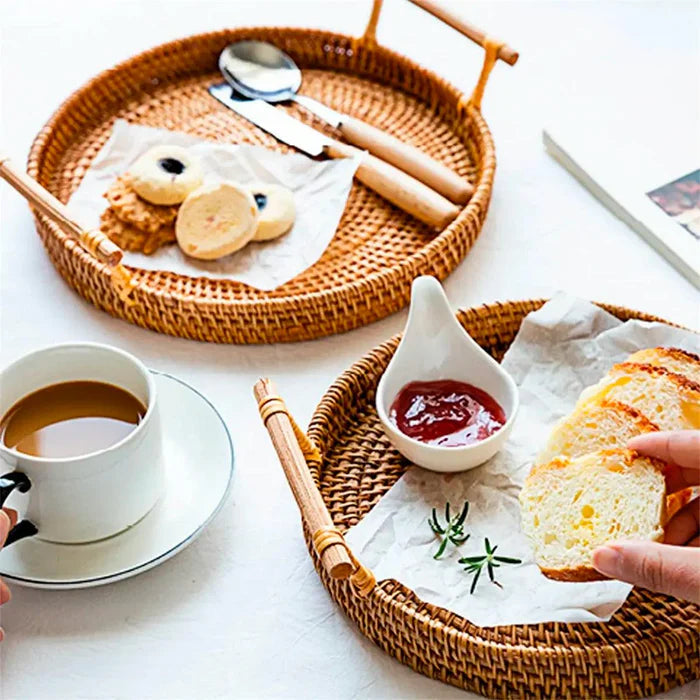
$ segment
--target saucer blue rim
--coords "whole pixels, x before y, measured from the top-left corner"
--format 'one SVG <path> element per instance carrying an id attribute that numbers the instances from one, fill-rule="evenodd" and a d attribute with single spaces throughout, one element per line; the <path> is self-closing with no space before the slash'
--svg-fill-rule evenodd
<path id="1" fill-rule="evenodd" d="M 204 522 L 185 539 L 154 558 L 130 568 L 121 570 L 104 576 L 66 581 L 48 581 L 9 575 L 1 573 L 3 579 L 20 583 L 25 583 L 32 587 L 45 589 L 76 588 L 87 587 L 91 584 L 101 585 L 125 579 L 151 569 L 171 557 L 194 541 L 212 521 L 220 511 L 230 492 L 235 464 L 235 453 L 232 439 L 226 423 L 220 413 L 206 396 L 186 382 L 168 373 L 148 368 L 152 374 L 161 376 L 177 382 L 197 395 L 207 403 L 219 420 L 226 435 L 229 446 L 230 456 L 230 464 L 228 480 L 220 500 Z"/>

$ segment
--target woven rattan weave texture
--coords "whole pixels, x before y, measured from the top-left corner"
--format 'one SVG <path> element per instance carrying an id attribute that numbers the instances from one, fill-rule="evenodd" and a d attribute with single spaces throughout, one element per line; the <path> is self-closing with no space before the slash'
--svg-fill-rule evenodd
<path id="1" fill-rule="evenodd" d="M 411 591 L 395 581 L 382 581 L 367 598 L 360 597 L 349 583 L 331 579 L 314 553 L 308 531 L 305 536 L 321 579 L 335 601 L 370 639 L 398 660 L 424 675 L 492 697 L 575 698 L 628 698 L 648 696 L 700 677 L 699 633 L 700 609 L 694 605 L 636 588 L 609 624 L 544 624 L 483 629 L 443 609 L 421 602 Z M 395 338 L 369 353 L 342 375 L 329 389 L 313 416 L 308 434 L 321 451 L 322 462 L 309 466 L 336 526 L 343 531 L 359 521 L 410 465 L 390 446 L 374 409 L 375 388 L 399 341 Z M 524 315 L 540 307 L 544 301 L 524 301 L 484 306 L 460 312 L 460 321 L 479 344 L 500 360 L 516 335 Z M 620 319 L 660 320 L 619 307 L 603 306 Z"/>
<path id="2" fill-rule="evenodd" d="M 257 343 L 310 339 L 355 328 L 388 315 L 408 303 L 411 279 L 424 272 L 444 279 L 464 257 L 481 229 L 488 207 L 495 166 L 494 149 L 490 133 L 479 111 L 466 105 L 461 92 L 413 62 L 370 41 L 320 31 L 301 29 L 254 28 L 224 31 L 185 38 L 151 49 L 101 74 L 77 91 L 60 107 L 35 140 L 29 158 L 28 173 L 64 202 L 79 184 L 96 153 L 105 144 L 115 119 L 178 130 L 209 139 L 257 144 L 283 152 L 287 148 L 215 101 L 205 88 L 218 80 L 217 56 L 226 44 L 245 37 L 270 41 L 289 53 L 304 70 L 303 91 L 335 108 L 361 118 L 418 147 L 471 181 L 477 187 L 473 197 L 447 229 L 436 234 L 359 183 L 355 183 L 336 235 L 320 260 L 297 278 L 269 293 L 234 282 L 186 277 L 164 272 L 136 271 L 132 306 L 120 301 L 111 284 L 109 272 L 43 216 L 36 216 L 37 228 L 55 266 L 73 288 L 99 308 L 138 325 L 166 333 L 212 342 Z M 321 130 L 333 133 L 297 107 L 285 107 L 295 116 Z"/>

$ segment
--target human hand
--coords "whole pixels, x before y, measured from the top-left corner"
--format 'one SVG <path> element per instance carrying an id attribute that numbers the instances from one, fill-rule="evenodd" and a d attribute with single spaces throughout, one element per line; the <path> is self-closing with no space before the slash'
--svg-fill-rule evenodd
<path id="1" fill-rule="evenodd" d="M 0 509 L 0 548 L 4 544 L 8 534 L 11 529 L 17 522 L 17 511 L 7 508 Z M 0 606 L 10 600 L 11 594 L 9 589 L 5 583 L 0 580 Z M 0 642 L 4 637 L 4 632 L 0 627 Z"/>
<path id="2" fill-rule="evenodd" d="M 593 567 L 607 576 L 700 604 L 700 498 L 696 497 L 684 506 L 670 519 L 665 528 L 664 543 L 641 541 L 622 541 L 610 543 L 595 550 L 593 554 Z M 641 454 L 663 460 L 669 465 L 665 473 L 668 495 L 692 486 L 700 486 L 700 430 L 653 432 L 638 436 L 629 441 L 628 446 Z"/>

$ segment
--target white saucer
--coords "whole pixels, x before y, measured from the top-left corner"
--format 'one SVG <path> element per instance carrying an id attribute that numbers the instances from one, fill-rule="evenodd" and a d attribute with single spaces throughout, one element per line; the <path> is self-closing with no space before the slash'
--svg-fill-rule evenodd
<path id="1" fill-rule="evenodd" d="M 110 583 L 139 574 L 165 561 L 193 542 L 220 509 L 228 492 L 233 470 L 233 448 L 230 436 L 221 416 L 204 396 L 180 380 L 154 370 L 162 423 L 166 490 L 154 508 L 139 522 L 121 534 L 96 543 L 71 545 L 49 543 L 33 538 L 22 540 L 0 551 L 0 576 L 15 584 L 36 588 L 51 589 L 86 588 Z"/>

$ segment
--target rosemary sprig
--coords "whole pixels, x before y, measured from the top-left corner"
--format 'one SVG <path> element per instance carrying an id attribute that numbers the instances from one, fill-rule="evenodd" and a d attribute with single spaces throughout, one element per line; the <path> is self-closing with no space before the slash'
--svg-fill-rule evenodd
<path id="1" fill-rule="evenodd" d="M 428 522 L 432 530 L 441 540 L 439 547 L 433 556 L 434 559 L 439 559 L 445 551 L 448 542 L 458 546 L 466 542 L 470 535 L 463 532 L 464 522 L 467 516 L 469 508 L 469 502 L 465 501 L 464 505 L 460 511 L 452 517 L 450 515 L 450 504 L 448 501 L 445 506 L 445 526 L 441 525 L 435 508 L 432 509 L 432 517 L 428 518 Z"/>
<path id="2" fill-rule="evenodd" d="M 498 545 L 491 547 L 488 538 L 485 538 L 485 555 L 466 557 L 459 559 L 459 563 L 467 565 L 464 570 L 474 574 L 470 590 L 470 594 L 474 594 L 480 575 L 485 565 L 492 584 L 493 583 L 502 589 L 502 584 L 495 580 L 494 573 L 494 569 L 499 567 L 502 564 L 518 564 L 522 563 L 520 559 L 494 555 Z"/>

